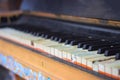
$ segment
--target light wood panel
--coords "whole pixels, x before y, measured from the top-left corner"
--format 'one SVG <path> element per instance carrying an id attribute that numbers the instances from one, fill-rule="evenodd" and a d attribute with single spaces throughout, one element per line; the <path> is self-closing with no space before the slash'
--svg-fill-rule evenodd
<path id="1" fill-rule="evenodd" d="M 21 47 L 11 43 L 4 41 L 1 39 L 0 40 L 0 52 L 3 53 L 4 53 L 4 55 L 12 56 L 16 60 L 25 66 L 26 66 L 38 72 L 40 71 L 41 72 L 47 76 L 51 77 L 52 79 L 53 80 L 58 80 L 56 79 L 61 80 L 101 80 L 101 79 L 93 75 L 83 71 L 77 69 L 67 65 L 54 60 L 36 53 Z"/>

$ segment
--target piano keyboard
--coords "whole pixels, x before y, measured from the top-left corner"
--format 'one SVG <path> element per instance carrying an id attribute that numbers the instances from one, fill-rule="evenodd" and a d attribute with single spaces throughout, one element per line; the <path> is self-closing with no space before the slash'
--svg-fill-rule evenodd
<path id="1" fill-rule="evenodd" d="M 45 31 L 37 32 L 32 32 L 27 30 L 23 31 L 17 30 L 19 29 L 7 28 L 0 28 L 0 37 L 6 38 L 13 41 L 17 42 L 24 45 L 28 46 L 37 50 L 47 52 L 45 53 L 50 54 L 57 57 L 68 61 L 73 63 L 77 65 L 79 65 L 83 67 L 97 72 L 105 75 L 116 79 L 120 79 L 120 42 L 109 41 L 104 39 L 97 39 L 90 37 L 86 37 L 81 35 L 81 37 L 73 37 L 70 35 L 64 35 L 58 34 L 54 32 Z"/>

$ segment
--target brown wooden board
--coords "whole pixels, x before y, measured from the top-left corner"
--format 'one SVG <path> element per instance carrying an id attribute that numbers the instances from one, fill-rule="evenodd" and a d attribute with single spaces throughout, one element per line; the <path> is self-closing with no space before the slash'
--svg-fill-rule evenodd
<path id="1" fill-rule="evenodd" d="M 39 71 L 41 72 L 52 79 L 53 80 L 57 80 L 55 79 L 62 80 L 101 80 L 100 78 L 88 73 L 77 69 L 67 65 L 51 59 L 47 57 L 41 55 L 31 51 L 23 48 L 19 46 L 13 44 L 2 40 L 0 40 L 0 52 L 7 56 L 12 56 L 15 60 L 19 62 L 25 66 L 29 67 L 30 68 L 35 71 L 39 72 Z"/>
<path id="2" fill-rule="evenodd" d="M 18 16 L 22 14 L 25 15 L 29 15 L 37 17 L 42 17 L 54 19 L 62 20 L 74 22 L 81 23 L 92 24 L 106 26 L 110 27 L 108 26 L 116 27 L 120 27 L 120 21 L 111 20 L 107 20 L 94 18 L 81 17 L 77 16 L 66 15 L 60 14 L 56 14 L 43 12 L 31 11 L 13 11 L 9 12 L 1 12 L 0 15 L 0 20 L 1 22 L 1 17 L 7 17 L 9 19 L 9 18 L 14 16 Z M 11 21 L 7 22 L 9 23 Z"/>

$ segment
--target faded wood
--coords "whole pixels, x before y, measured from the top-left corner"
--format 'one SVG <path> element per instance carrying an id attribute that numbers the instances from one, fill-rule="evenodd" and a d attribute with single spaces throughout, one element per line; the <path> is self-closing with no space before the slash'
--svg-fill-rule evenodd
<path id="1" fill-rule="evenodd" d="M 5 12 L 0 12 L 0 17 L 10 17 L 19 15 L 23 13 L 23 11 L 7 11 Z"/>
<path id="2" fill-rule="evenodd" d="M 39 17 L 43 17 L 57 19 L 63 20 L 76 22 L 81 23 L 91 24 L 102 25 L 116 27 L 120 27 L 120 21 L 112 20 L 106 20 L 108 19 L 104 20 L 105 19 L 90 18 L 77 16 L 66 15 L 62 14 L 58 14 L 48 13 L 42 12 L 28 11 L 29 12 L 24 12 L 24 15 L 30 15 Z"/>
<path id="3" fill-rule="evenodd" d="M 0 13 L 0 17 L 9 17 L 16 16 L 21 14 L 26 15 L 30 15 L 38 17 L 43 17 L 55 19 L 63 20 L 75 22 L 81 23 L 92 24 L 100 25 L 104 25 L 110 27 L 108 26 L 116 27 L 120 27 L 120 21 L 112 20 L 107 20 L 106 18 L 106 20 L 94 18 L 90 18 L 77 16 L 73 16 L 69 15 L 59 14 L 47 13 L 43 12 L 29 11 L 13 11 L 9 12 L 2 12 Z"/>
<path id="4" fill-rule="evenodd" d="M 47 57 L 41 55 L 21 47 L 11 43 L 1 40 L 0 41 L 0 52 L 1 52 L 5 55 L 13 56 L 12 57 L 16 60 L 25 66 L 26 66 L 34 70 L 40 72 L 38 71 L 42 72 L 47 76 L 51 77 L 52 79 L 53 80 L 58 80 L 55 78 L 58 78 L 60 80 L 101 80 L 101 79 L 93 75 L 83 71 L 77 69 L 67 65 L 51 59 Z"/>

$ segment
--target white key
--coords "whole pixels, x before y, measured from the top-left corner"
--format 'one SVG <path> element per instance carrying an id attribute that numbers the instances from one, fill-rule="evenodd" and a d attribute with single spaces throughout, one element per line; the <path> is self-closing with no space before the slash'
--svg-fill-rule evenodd
<path id="1" fill-rule="evenodd" d="M 84 63 L 84 61 L 81 61 L 85 58 L 83 57 L 90 55 L 88 56 L 93 55 L 97 53 L 90 53 L 87 51 L 80 50 L 82 51 L 78 51 L 80 52 L 76 54 L 76 53 L 74 54 L 78 57 L 76 58 L 79 58 L 79 63 L 85 64 L 86 64 L 86 62 Z M 82 60 L 82 58 L 83 58 L 83 59 Z"/>
<path id="2" fill-rule="evenodd" d="M 117 66 L 112 67 L 112 77 L 118 79 L 119 80 L 120 78 L 120 65 L 118 64 L 114 64 L 117 65 Z"/>
<path id="3" fill-rule="evenodd" d="M 0 30 L 1 33 L 3 33 L 3 35 L 0 35 L 6 37 L 7 37 L 14 40 L 19 41 L 21 43 L 28 44 L 26 45 L 31 45 L 31 41 L 38 40 L 40 38 L 36 37 L 32 36 L 33 35 L 26 34 L 17 30 L 12 29 L 8 28 L 6 28 L 2 31 Z M 7 35 L 8 36 L 4 35 L 4 33 L 7 34 Z"/>
<path id="4" fill-rule="evenodd" d="M 114 69 L 115 71 L 117 67 L 119 70 L 120 67 L 120 60 L 117 60 L 113 61 L 104 65 L 105 67 L 105 73 L 109 76 L 111 76 L 113 73 L 115 77 L 116 75 L 115 74 L 117 73 L 117 76 L 120 76 L 120 75 L 119 73 L 118 75 L 119 71 L 120 70 L 114 72 Z"/>
<path id="5" fill-rule="evenodd" d="M 98 63 L 103 61 L 110 60 L 115 58 L 115 56 L 105 57 L 107 56 L 102 55 L 100 56 L 98 56 L 94 58 L 87 59 L 87 66 L 93 68 L 93 70 L 98 72 Z"/>
<path id="6" fill-rule="evenodd" d="M 54 53 L 55 56 L 59 56 L 60 55 L 56 52 L 55 52 L 56 48 L 60 53 L 60 54 L 64 55 L 61 57 L 66 58 L 67 58 L 66 52 L 65 54 L 63 50 L 67 49 L 71 49 L 70 48 L 69 46 L 64 46 L 64 43 L 61 44 L 59 44 L 48 46 L 53 50 L 54 50 L 55 53 Z"/>
<path id="7" fill-rule="evenodd" d="M 105 67 L 106 65 L 115 61 L 115 59 L 112 59 L 104 61 L 98 63 L 99 71 L 104 73 L 105 71 Z"/>

